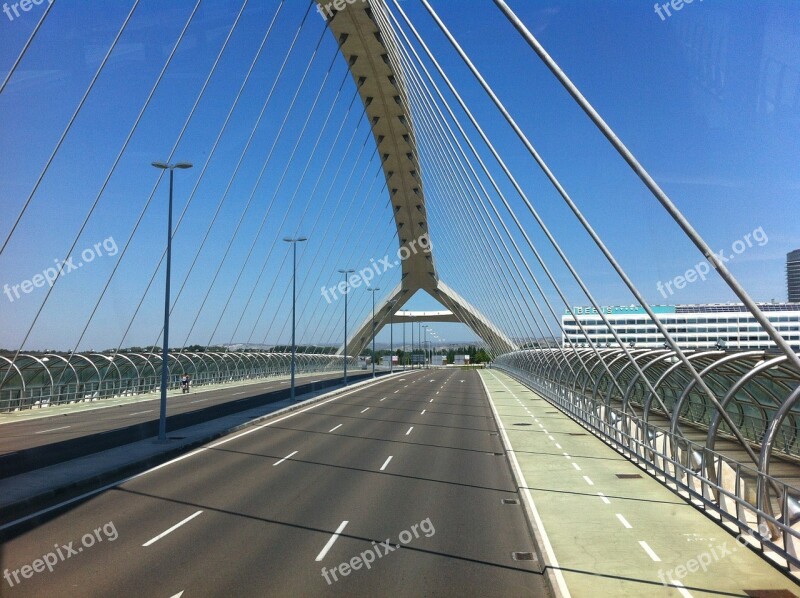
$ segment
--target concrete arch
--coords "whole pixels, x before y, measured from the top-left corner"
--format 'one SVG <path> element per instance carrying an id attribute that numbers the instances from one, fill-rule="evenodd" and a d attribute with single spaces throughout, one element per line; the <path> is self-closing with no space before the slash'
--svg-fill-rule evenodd
<path id="1" fill-rule="evenodd" d="M 373 324 L 376 335 L 417 291 L 424 290 L 446 307 L 457 320 L 467 325 L 495 352 L 502 353 L 517 350 L 517 345 L 476 309 L 439 279 L 428 233 L 428 221 L 420 166 L 418 162 L 413 119 L 408 100 L 403 69 L 393 61 L 393 50 L 398 44 L 393 31 L 382 27 L 374 19 L 368 2 L 343 3 L 343 10 L 338 10 L 323 0 L 318 0 L 320 15 L 332 11 L 326 25 L 339 43 L 340 51 L 346 60 L 365 108 L 380 156 L 393 209 L 399 244 L 396 256 L 402 267 L 401 282 L 376 308 L 374 324 L 371 313 L 336 354 L 359 355 L 372 338 Z"/>

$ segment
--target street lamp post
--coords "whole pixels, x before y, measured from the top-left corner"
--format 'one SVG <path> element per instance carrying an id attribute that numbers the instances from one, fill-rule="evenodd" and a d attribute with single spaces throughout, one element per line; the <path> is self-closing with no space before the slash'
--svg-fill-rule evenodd
<path id="1" fill-rule="evenodd" d="M 414 353 L 415 349 L 414 340 L 414 322 L 412 318 L 411 325 L 411 368 L 413 371 L 414 367 Z"/>
<path id="2" fill-rule="evenodd" d="M 376 287 L 374 288 L 368 288 L 367 290 L 372 293 L 372 377 L 375 378 L 376 377 L 375 368 L 375 335 L 376 331 L 375 312 L 375 293 L 381 289 Z"/>
<path id="3" fill-rule="evenodd" d="M 391 300 L 387 302 L 389 309 L 389 315 L 390 337 L 390 374 L 393 373 L 393 322 L 392 318 L 394 314 L 393 315 L 392 308 L 398 302 L 395 300 Z"/>
<path id="4" fill-rule="evenodd" d="M 423 362 L 427 368 L 428 364 L 427 349 L 427 331 L 429 327 L 427 324 L 421 326 L 424 332 L 424 340 L 422 344 L 423 350 Z"/>
<path id="5" fill-rule="evenodd" d="M 290 400 L 295 402 L 295 383 L 296 361 L 296 270 L 296 249 L 297 243 L 306 241 L 308 237 L 284 237 L 284 241 L 292 244 L 293 254 L 292 294 L 292 342 L 291 365 L 291 379 Z"/>
<path id="6" fill-rule="evenodd" d="M 343 370 L 344 384 L 346 387 L 348 382 L 347 377 L 347 361 L 348 357 L 347 352 L 347 333 L 348 299 L 349 289 L 347 285 L 348 276 L 356 271 L 352 269 L 339 269 L 338 272 L 344 275 L 345 288 L 344 297 L 344 333 L 343 358 L 344 356 L 343 365 Z"/>
<path id="7" fill-rule="evenodd" d="M 160 410 L 158 442 L 166 442 L 166 416 L 168 373 L 168 347 L 169 325 L 170 297 L 171 253 L 172 223 L 173 189 L 173 179 L 174 169 L 187 169 L 192 167 L 192 163 L 182 162 L 171 164 L 163 162 L 153 162 L 152 166 L 162 170 L 169 170 L 168 228 L 167 235 L 165 300 L 165 309 L 163 335 Z"/>
<path id="8" fill-rule="evenodd" d="M 418 333 L 417 340 L 420 347 L 421 352 L 422 350 L 422 326 L 421 321 L 417 321 L 418 329 Z M 424 358 L 423 361 L 421 365 L 420 364 L 420 369 L 424 369 Z"/>
<path id="9" fill-rule="evenodd" d="M 406 347 L 405 326 L 405 322 L 404 320 L 402 324 L 403 340 L 403 348 L 402 352 L 403 356 L 403 371 L 405 371 L 406 367 Z"/>

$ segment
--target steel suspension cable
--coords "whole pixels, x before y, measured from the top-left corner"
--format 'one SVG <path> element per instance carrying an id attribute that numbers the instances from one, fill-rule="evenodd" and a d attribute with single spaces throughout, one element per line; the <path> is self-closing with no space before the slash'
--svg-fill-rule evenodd
<path id="1" fill-rule="evenodd" d="M 193 190 L 177 221 L 173 231 L 173 239 L 180 228 L 184 218 L 191 205 L 196 191 L 210 163 L 225 132 L 247 84 L 272 32 L 275 23 L 285 3 L 281 0 L 254 57 L 220 128 L 205 161 Z M 117 350 L 123 345 L 144 302 L 166 256 L 166 247 L 162 253 L 139 300 L 131 318 L 120 340 Z M 181 132 L 170 153 L 173 156 L 184 133 L 189 125 L 190 119 L 187 119 Z M 147 202 L 152 200 L 163 175 L 163 171 L 159 176 Z M 276 79 L 281 75 L 291 49 L 290 49 L 282 67 Z M 198 98 L 193 109 L 197 106 L 200 98 Z M 295 38 L 295 42 L 299 32 L 299 28 Z"/>
<path id="2" fill-rule="evenodd" d="M 15 220 L 0 249 L 0 255 L 2 255 L 29 206 L 48 170 L 66 138 L 105 66 L 108 61 L 140 2 L 140 0 L 135 0 L 122 25 L 113 40 L 88 86 L 61 135 L 55 147 L 47 160 L 32 189 L 24 203 L 22 208 Z"/>
<path id="3" fill-rule="evenodd" d="M 79 338 L 70 354 L 70 359 L 78 349 L 116 273 L 119 268 L 153 198 L 152 193 L 140 213 L 138 218 L 116 261 L 83 329 Z M 167 162 L 171 161 L 173 154 L 179 143 L 201 99 L 204 95 L 207 87 L 234 32 L 249 1 L 245 0 L 242 5 L 223 43 L 188 116 L 167 160 Z M 122 149 L 106 179 L 98 196 L 102 194 L 127 145 L 131 138 L 136 127 L 156 89 L 157 82 L 144 105 L 136 122 Z M 119 347 L 113 352 L 112 358 L 118 354 Z M 166 70 L 166 65 L 161 74 L 162 76 Z M 105 376 L 100 376 L 102 381 Z"/>
<path id="4" fill-rule="evenodd" d="M 509 123 L 543 171 L 598 246 L 614 269 L 648 314 L 678 357 L 721 415 L 727 425 L 731 426 L 731 431 L 754 462 L 758 463 L 756 455 L 708 385 L 703 379 L 652 310 L 647 302 L 621 267 L 574 203 L 558 180 L 544 162 L 482 76 L 447 28 L 426 0 L 421 0 L 443 33 Z M 669 412 L 660 397 L 639 365 L 624 345 L 616 331 L 586 288 L 585 292 L 612 335 L 637 371 L 665 412 Z M 786 346 L 787 354 L 800 370 L 800 356 L 796 355 L 767 320 L 769 328 L 782 343 L 773 338 L 782 349 Z M 527 197 L 523 197 L 524 202 L 547 236 L 552 237 L 547 231 Z M 762 318 L 766 321 L 766 317 L 756 308 Z M 697 244 L 703 240 L 692 238 Z M 582 281 L 576 279 L 580 285 L 584 286 Z M 568 267 L 573 270 L 572 266 L 567 262 Z M 757 315 L 751 310 L 754 316 L 759 319 Z"/>
<path id="5" fill-rule="evenodd" d="M 737 280 L 693 226 L 598 113 L 536 39 L 503 0 L 494 0 L 495 3 L 573 98 L 632 169 L 673 219 L 718 272 L 731 289 L 735 293 L 796 369 L 800 371 L 800 357 L 777 330 Z M 645 309 L 649 307 L 633 285 L 619 267 L 618 272 Z M 617 262 L 610 253 L 606 256 L 613 265 Z M 653 314 L 649 315 L 658 325 L 658 320 Z M 669 339 L 666 329 L 661 332 Z M 678 353 L 677 343 L 673 347 Z M 588 220 L 584 226 L 588 228 Z"/>
<path id="6" fill-rule="evenodd" d="M 53 2 L 49 2 L 47 7 L 28 38 L 21 51 L 12 65 L 3 81 L 0 85 L 0 95 L 4 91 L 7 85 L 29 48 L 33 40 L 49 14 L 53 6 Z"/>

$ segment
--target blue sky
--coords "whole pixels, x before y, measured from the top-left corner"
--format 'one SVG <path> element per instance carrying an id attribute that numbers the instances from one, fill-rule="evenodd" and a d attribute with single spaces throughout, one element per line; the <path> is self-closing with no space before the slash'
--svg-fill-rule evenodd
<path id="1" fill-rule="evenodd" d="M 212 147 L 279 3 L 249 2 L 174 156 L 195 163 L 193 170 L 176 172 L 175 215 L 187 211 L 174 240 L 173 300 L 186 280 L 173 312 L 172 344 L 288 340 L 289 247 L 279 238 L 299 232 L 311 237 L 301 252 L 300 341 L 339 340 L 341 305 L 325 305 L 318 288 L 338 283 L 337 267 L 363 267 L 398 248 L 384 182 L 353 83 L 320 16 L 310 11 L 258 128 L 253 127 L 309 4 L 287 0 L 212 156 Z M 800 146 L 800 5 L 794 2 L 693 2 L 662 21 L 649 1 L 508 2 L 715 250 L 734 256 L 728 265 L 756 300 L 785 300 L 785 253 L 800 246 L 797 168 Z M 163 313 L 163 269 L 155 270 L 164 246 L 167 186 L 149 162 L 167 157 L 241 7 L 241 1 L 202 1 L 107 186 L 104 182 L 196 1 L 141 1 L 0 258 L 0 285 L 20 284 L 65 258 L 93 204 L 98 201 L 71 255 L 100 244 L 103 254 L 59 279 L 46 303 L 47 285 L 12 300 L 0 294 L 0 347 L 17 349 L 41 308 L 24 348 L 99 349 L 156 343 Z M 697 281 L 664 297 L 658 287 L 693 268 L 703 259 L 489 0 L 432 3 L 518 122 L 651 303 L 729 302 L 735 298 L 720 280 Z M 5 239 L 133 2 L 95 3 L 57 2 L 0 98 L 0 207 L 0 235 Z M 402 3 L 600 303 L 632 303 L 632 299 L 453 52 L 418 1 Z M 453 288 L 501 323 L 509 317 L 483 271 L 492 260 L 449 219 L 461 217 L 444 181 L 436 181 L 431 167 L 425 191 L 440 276 Z M 0 72 L 7 73 L 45 9 L 46 2 L 11 20 L 0 13 Z M 572 304 L 588 304 L 505 179 L 500 183 Z M 434 326 L 448 342 L 475 338 L 463 325 Z M 351 296 L 352 322 L 367 317 L 367 292 Z M 281 124 L 306 67 L 309 73 L 280 136 Z M 435 300 L 417 296 L 408 307 L 435 310 Z M 398 284 L 397 272 L 388 272 L 378 283 L 384 290 Z M 93 316 L 92 311 L 115 266 L 117 270 Z M 272 154 L 262 179 L 258 176 L 271 150 Z"/>

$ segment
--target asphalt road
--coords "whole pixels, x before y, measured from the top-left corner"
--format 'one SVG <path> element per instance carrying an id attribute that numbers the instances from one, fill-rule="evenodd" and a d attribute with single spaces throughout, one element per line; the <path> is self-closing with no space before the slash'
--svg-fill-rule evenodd
<path id="1" fill-rule="evenodd" d="M 0 456 L 31 448 L 104 432 L 158 419 L 160 402 L 158 398 L 93 409 L 80 409 L 70 413 L 30 419 L 0 425 Z M 167 412 L 168 416 L 204 409 L 215 405 L 289 388 L 289 381 L 281 379 L 252 384 L 217 389 L 198 392 L 194 389 L 188 394 L 169 395 Z M 341 377 L 340 372 L 297 377 L 297 385 Z"/>
<path id="2" fill-rule="evenodd" d="M 405 374 L 246 429 L 136 477 L 79 504 L 27 530 L 6 529 L 0 555 L 0 567 L 11 579 L 0 579 L 2 596 L 341 596 L 544 596 L 547 591 L 537 561 L 515 561 L 512 552 L 535 552 L 521 505 L 502 503 L 518 497 L 485 394 L 476 371 L 430 370 Z M 56 561 L 50 573 L 43 558 Z"/>

